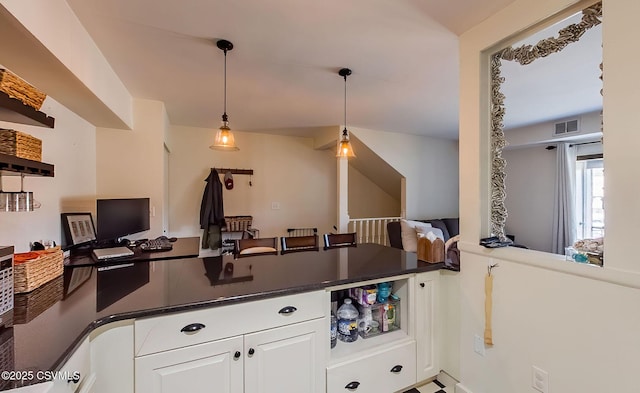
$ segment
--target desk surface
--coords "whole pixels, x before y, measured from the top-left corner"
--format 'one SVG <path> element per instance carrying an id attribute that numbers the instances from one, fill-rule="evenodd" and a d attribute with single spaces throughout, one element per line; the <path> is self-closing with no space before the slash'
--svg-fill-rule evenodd
<path id="1" fill-rule="evenodd" d="M 198 257 L 199 249 L 199 238 L 195 237 L 181 238 L 172 243 L 173 247 L 172 250 L 165 251 L 145 252 L 141 251 L 140 247 L 129 248 L 134 252 L 134 256 L 106 261 L 97 261 L 92 255 L 92 249 L 88 248 L 85 249 L 73 250 L 69 258 L 65 260 L 65 266 L 79 267 L 80 266 L 95 266 L 119 264 L 131 262 L 162 260 L 167 260 Z"/>
<path id="2" fill-rule="evenodd" d="M 361 244 L 356 247 L 292 253 L 283 255 L 261 255 L 235 259 L 229 255 L 207 258 L 191 257 L 198 252 L 198 238 L 178 240 L 173 254 L 161 253 L 148 253 L 149 258 L 135 259 L 118 264 L 66 265 L 63 275 L 29 294 L 14 295 L 14 326 L 0 331 L 0 351 L 10 348 L 13 365 L 0 365 L 4 370 L 50 370 L 60 366 L 75 348 L 93 329 L 109 322 L 216 306 L 320 289 L 337 285 L 422 271 L 439 270 L 444 264 L 431 264 L 416 260 L 416 254 L 374 244 Z M 188 257 L 182 258 L 174 254 L 184 245 Z M 0 386 L 1 391 L 13 386 Z M 163 255 L 170 259 L 158 259 Z"/>

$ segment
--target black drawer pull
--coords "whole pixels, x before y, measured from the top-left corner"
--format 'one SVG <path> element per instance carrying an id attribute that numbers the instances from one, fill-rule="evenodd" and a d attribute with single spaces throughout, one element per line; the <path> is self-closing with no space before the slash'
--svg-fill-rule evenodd
<path id="1" fill-rule="evenodd" d="M 234 359 L 236 360 L 240 358 L 241 354 L 241 352 L 240 351 L 236 351 L 234 355 Z"/>
<path id="2" fill-rule="evenodd" d="M 181 329 L 181 332 L 188 333 L 194 333 L 206 327 L 205 326 L 205 325 L 201 323 L 193 323 L 186 326 Z"/>
<path id="3" fill-rule="evenodd" d="M 402 365 L 397 365 L 393 367 L 390 371 L 390 372 L 395 373 L 400 373 L 403 367 Z"/>
<path id="4" fill-rule="evenodd" d="M 420 287 L 424 288 L 425 287 L 425 283 L 420 283 Z"/>
<path id="5" fill-rule="evenodd" d="M 279 313 L 283 315 L 287 315 L 291 314 L 296 311 L 297 311 L 297 308 L 293 306 L 286 306 L 279 310 Z"/>
<path id="6" fill-rule="evenodd" d="M 345 386 L 345 389 L 351 390 L 355 390 L 359 387 L 360 383 L 356 381 L 352 381 L 354 382 L 351 382 Z"/>
<path id="7" fill-rule="evenodd" d="M 250 348 L 248 352 L 249 357 L 250 356 L 254 355 L 255 351 L 253 348 Z"/>
<path id="8" fill-rule="evenodd" d="M 75 372 L 72 377 L 67 380 L 67 383 L 72 383 L 76 384 L 80 381 L 81 377 L 80 373 L 79 372 Z"/>

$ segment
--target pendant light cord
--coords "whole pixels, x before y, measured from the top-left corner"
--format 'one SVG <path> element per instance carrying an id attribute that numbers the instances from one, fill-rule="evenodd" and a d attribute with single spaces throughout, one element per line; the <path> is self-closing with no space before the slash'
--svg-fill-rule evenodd
<path id="1" fill-rule="evenodd" d="M 344 87 L 344 127 L 346 131 L 347 125 L 347 84 L 346 79 L 347 81 L 347 77 L 345 74 L 344 79 L 345 82 Z"/>
<path id="2" fill-rule="evenodd" d="M 223 112 L 224 121 L 227 121 L 226 107 L 227 99 L 226 95 L 227 85 L 227 51 L 225 48 L 224 53 L 224 114 Z"/>

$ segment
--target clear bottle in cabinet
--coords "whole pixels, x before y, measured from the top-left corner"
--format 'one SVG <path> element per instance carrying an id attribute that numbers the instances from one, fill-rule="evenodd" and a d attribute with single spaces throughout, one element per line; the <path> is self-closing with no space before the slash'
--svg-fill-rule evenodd
<path id="1" fill-rule="evenodd" d="M 344 342 L 353 342 L 357 340 L 358 336 L 358 325 L 357 321 L 359 313 L 355 306 L 352 304 L 352 300 L 349 298 L 345 298 L 343 305 L 338 308 L 337 315 L 338 339 Z"/>
<path id="2" fill-rule="evenodd" d="M 331 312 L 331 323 L 330 327 L 331 339 L 331 348 L 335 348 L 337 341 L 337 320 L 336 316 L 332 310 Z"/>

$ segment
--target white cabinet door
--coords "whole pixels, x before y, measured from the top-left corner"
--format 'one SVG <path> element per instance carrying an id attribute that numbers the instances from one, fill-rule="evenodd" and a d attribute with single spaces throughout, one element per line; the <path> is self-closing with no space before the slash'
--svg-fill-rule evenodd
<path id="1" fill-rule="evenodd" d="M 243 393 L 243 371 L 242 336 L 235 337 L 140 357 L 135 358 L 135 392 L 140 393 L 203 393 L 207 392 L 226 393 Z"/>
<path id="2" fill-rule="evenodd" d="M 417 354 L 417 380 L 420 381 L 436 376 L 440 371 L 438 358 L 438 333 L 439 309 L 438 305 L 439 279 L 439 271 L 421 273 L 416 275 L 416 294 L 415 311 Z"/>
<path id="3" fill-rule="evenodd" d="M 244 355 L 245 373 L 245 393 L 280 393 L 285 392 L 308 393 L 325 393 L 325 382 L 324 373 L 326 348 L 329 344 L 328 325 L 325 318 L 318 319 L 245 335 L 245 351 Z"/>

